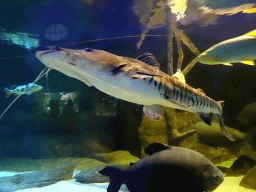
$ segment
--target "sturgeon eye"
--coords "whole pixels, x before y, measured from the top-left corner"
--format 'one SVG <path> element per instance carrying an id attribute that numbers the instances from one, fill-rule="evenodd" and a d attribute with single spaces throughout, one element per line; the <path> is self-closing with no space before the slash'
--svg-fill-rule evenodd
<path id="1" fill-rule="evenodd" d="M 93 49 L 89 48 L 88 48 L 83 49 L 87 52 L 93 52 Z"/>

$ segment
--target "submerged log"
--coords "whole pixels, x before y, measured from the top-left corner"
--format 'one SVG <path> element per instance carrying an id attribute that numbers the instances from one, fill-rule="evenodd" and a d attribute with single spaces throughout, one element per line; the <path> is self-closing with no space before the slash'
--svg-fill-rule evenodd
<path id="1" fill-rule="evenodd" d="M 175 121 L 175 117 L 176 118 L 173 114 L 172 116 L 168 115 L 165 111 L 164 117 L 166 125 L 167 132 L 168 138 L 168 145 L 175 146 L 179 146 L 181 142 L 182 141 L 192 136 L 196 133 L 195 129 L 189 130 L 185 132 L 181 133 L 177 132 L 177 126 L 175 130 L 175 127 L 169 123 Z M 172 121 L 171 118 L 174 118 Z"/>
<path id="2" fill-rule="evenodd" d="M 56 169 L 54 169 L 47 171 L 41 171 L 29 173 L 21 174 L 13 175 L 15 176 L 0 177 L 0 191 L 3 192 L 7 192 L 16 191 L 22 189 L 26 189 L 30 188 L 47 186 L 58 182 L 64 180 L 69 180 L 72 178 L 75 167 L 75 163 L 70 163 L 66 165 Z"/>

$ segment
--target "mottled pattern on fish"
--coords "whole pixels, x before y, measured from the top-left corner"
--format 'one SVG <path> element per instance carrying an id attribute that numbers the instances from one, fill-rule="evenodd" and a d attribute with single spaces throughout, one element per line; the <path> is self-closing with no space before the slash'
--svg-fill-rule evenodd
<path id="1" fill-rule="evenodd" d="M 35 92 L 40 91 L 43 87 L 39 85 L 37 85 L 33 83 L 29 83 L 29 84 L 16 87 L 15 89 L 10 89 L 6 88 L 4 89 L 7 97 L 8 97 L 12 94 L 16 94 L 20 95 L 25 94 L 29 95 Z"/>
<path id="2" fill-rule="evenodd" d="M 163 117 L 164 110 L 160 106 L 164 106 L 196 113 L 206 124 L 210 125 L 214 114 L 219 121 L 221 129 L 230 140 L 233 140 L 232 136 L 226 132 L 222 118 L 222 111 L 221 102 L 217 102 L 209 97 L 200 89 L 195 89 L 185 83 L 183 83 L 176 77 L 172 77 L 161 71 L 158 69 L 157 65 L 149 65 L 143 62 L 151 64 L 153 63 L 157 63 L 152 55 L 148 57 L 149 53 L 141 57 L 144 62 L 131 58 L 118 56 L 105 51 L 92 49 L 88 48 L 80 50 L 76 50 L 58 47 L 48 47 L 36 52 L 36 57 L 47 66 L 57 70 L 69 76 L 77 79 L 83 82 L 89 86 L 93 86 L 105 93 L 123 100 L 139 104 L 144 105 L 143 111 L 150 119 L 158 120 Z M 147 57 L 151 61 L 147 62 Z"/>
<path id="3" fill-rule="evenodd" d="M 150 86 L 153 90 L 157 90 L 159 92 L 159 96 L 163 96 L 163 99 L 171 100 L 174 104 L 179 106 L 178 108 L 186 111 L 195 112 L 213 112 L 211 113 L 222 115 L 222 109 L 220 105 L 214 100 L 209 97 L 200 89 L 195 89 L 187 84 L 185 84 L 161 71 L 157 68 L 148 65 L 135 59 L 124 57 L 120 58 L 121 62 L 126 64 L 119 71 L 118 73 L 123 73 L 128 72 L 126 76 L 130 76 L 133 79 L 137 79 L 138 81 L 142 81 L 146 84 Z M 139 77 L 146 74 L 154 74 L 154 76 L 141 78 Z M 112 65 L 113 62 L 107 63 Z M 112 66 L 117 68 L 117 65 Z"/>

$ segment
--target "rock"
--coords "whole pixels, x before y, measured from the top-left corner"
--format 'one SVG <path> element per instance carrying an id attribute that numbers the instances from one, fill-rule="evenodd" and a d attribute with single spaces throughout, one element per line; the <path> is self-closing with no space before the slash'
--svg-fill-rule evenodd
<path id="1" fill-rule="evenodd" d="M 255 141 L 256 129 L 253 129 L 247 133 L 244 133 L 230 127 L 226 127 L 227 132 L 231 134 L 236 141 L 234 142 L 227 139 L 223 134 L 217 122 L 212 122 L 211 126 L 207 125 L 202 122 L 199 122 L 192 126 L 191 128 L 196 130 L 196 139 L 202 143 L 215 148 L 220 147 L 221 147 L 233 154 L 237 157 L 239 157 L 242 155 L 246 155 L 251 158 L 256 159 Z"/>
<path id="2" fill-rule="evenodd" d="M 256 150 L 250 145 L 246 142 L 245 142 L 239 150 L 238 153 L 234 154 L 238 157 L 242 155 L 245 155 L 255 160 L 256 160 Z"/>
<path id="3" fill-rule="evenodd" d="M 193 113 L 177 110 L 175 110 L 171 108 L 165 108 L 165 113 L 164 118 L 163 118 L 159 121 L 154 121 L 150 119 L 144 115 L 141 124 L 138 129 L 141 141 L 141 151 L 142 157 L 146 157 L 146 154 L 144 152 L 145 147 L 154 142 L 164 143 L 169 145 L 178 146 L 179 146 L 180 142 L 186 139 L 194 134 L 196 132 L 193 130 L 189 130 L 189 127 L 200 121 L 201 121 L 197 115 Z"/>
<path id="4" fill-rule="evenodd" d="M 244 176 L 239 185 L 244 187 L 247 188 L 256 190 L 256 165 L 251 169 L 249 170 L 245 176 Z"/>
<path id="5" fill-rule="evenodd" d="M 255 116 L 256 118 L 256 110 L 255 112 L 256 103 L 251 103 L 247 105 L 239 112 L 237 119 L 238 123 L 239 123 L 245 126 L 246 127 L 251 127 L 256 125 Z"/>
<path id="6" fill-rule="evenodd" d="M 256 161 L 249 157 L 245 155 L 241 155 L 231 166 L 226 173 L 226 176 L 234 176 L 245 175 L 252 167 L 256 165 Z"/>
<path id="7" fill-rule="evenodd" d="M 236 142 L 231 141 L 226 138 L 220 128 L 220 127 L 219 123 L 214 121 L 211 126 L 208 125 L 203 122 L 199 122 L 192 126 L 191 128 L 196 130 L 196 136 L 198 140 L 208 145 L 216 147 L 225 147 L 231 149 L 235 154 L 235 150 L 240 148 L 243 142 L 246 142 L 253 146 L 254 144 L 254 138 L 256 134 L 256 130 L 254 129 L 248 132 L 249 133 L 244 133 L 233 128 L 225 126 L 227 132 L 231 134 L 232 136 L 236 141 Z"/>
<path id="8" fill-rule="evenodd" d="M 87 170 L 82 171 L 73 178 L 75 178 L 77 182 L 89 184 L 90 183 L 103 183 L 110 182 L 109 177 L 101 174 L 99 172 L 107 166 L 109 166 L 110 165 L 102 165 L 104 166 L 99 166 L 87 169 Z M 116 167 L 118 167 L 120 169 L 126 169 L 131 165 L 112 165 L 110 166 Z"/>
<path id="9" fill-rule="evenodd" d="M 101 166 L 106 164 L 102 162 L 95 159 L 87 158 L 73 158 L 67 157 L 65 158 L 53 158 L 45 159 L 47 158 L 41 159 L 37 159 L 17 158 L 7 158 L 1 159 L 0 167 L 0 171 L 13 172 L 27 172 L 42 171 L 46 171 L 57 168 L 57 167 L 61 167 L 71 162 L 75 164 L 75 170 L 85 170 L 92 167 Z"/>
<path id="10" fill-rule="evenodd" d="M 204 127 L 204 124 L 199 118 L 196 114 L 182 111 L 176 110 L 169 108 L 165 108 L 166 112 L 164 118 L 157 122 L 149 119 L 144 116 L 141 124 L 139 130 L 142 146 L 142 157 L 146 157 L 146 154 L 144 152 L 145 147 L 151 143 L 155 142 L 164 143 L 173 146 L 178 146 L 194 150 L 202 154 L 214 163 L 219 163 L 226 160 L 237 157 L 228 149 L 223 147 L 214 147 L 201 143 L 197 142 L 196 137 L 191 137 L 195 132 L 192 126 L 199 123 Z M 223 139 L 230 141 L 222 134 L 220 127 L 216 123 L 216 127 L 213 128 L 214 132 L 220 132 L 219 135 L 223 136 Z M 243 139 L 246 138 L 247 134 L 241 136 Z M 204 130 L 208 131 L 208 127 Z M 214 136 L 214 134 L 210 134 L 210 136 Z M 236 137 L 240 136 L 238 133 Z"/>
<path id="11" fill-rule="evenodd" d="M 229 149 L 222 147 L 215 147 L 209 146 L 203 143 L 200 143 L 195 140 L 189 139 L 190 140 L 185 140 L 178 146 L 186 148 L 191 149 L 198 152 L 202 154 L 215 164 L 222 163 L 220 162 L 228 160 L 232 158 L 236 158 L 236 156 L 229 151 Z"/>
<path id="12" fill-rule="evenodd" d="M 1 177 L 0 180 L 0 191 L 16 191 L 22 189 L 26 189 L 30 188 L 47 186 L 63 180 L 69 180 L 72 178 L 75 167 L 75 163 L 70 163 L 60 168 L 59 168 L 47 171 L 35 172 L 31 173 L 19 174 L 13 176 L 5 177 Z"/>
<path id="13" fill-rule="evenodd" d="M 130 164 L 131 162 L 135 162 L 139 160 L 139 158 L 132 156 L 128 151 L 124 151 L 120 150 L 121 151 L 110 152 L 112 153 L 106 153 L 94 154 L 89 157 L 105 162 L 103 163 L 112 164 Z"/>
<path id="14" fill-rule="evenodd" d="M 99 153 L 105 151 L 106 148 L 100 144 L 99 140 L 93 136 L 91 136 L 91 132 L 87 132 L 87 135 L 85 134 L 65 136 L 47 135 L 32 135 L 30 138 L 29 142 L 30 146 L 30 150 L 33 155 L 32 157 L 35 158 L 45 157 L 46 158 L 50 158 L 73 157 L 86 157 L 91 154 L 94 153 Z"/>

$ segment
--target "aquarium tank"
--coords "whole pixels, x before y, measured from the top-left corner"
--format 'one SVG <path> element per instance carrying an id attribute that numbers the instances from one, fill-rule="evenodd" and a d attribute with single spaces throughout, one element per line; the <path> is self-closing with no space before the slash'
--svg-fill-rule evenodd
<path id="1" fill-rule="evenodd" d="M 21 191 L 19 192 L 63 191 L 128 192 L 177 191 L 252 192 L 256 190 L 256 0 L 250 0 L 66 0 L 1 0 L 0 5 L 0 156 L 0 192 Z"/>

